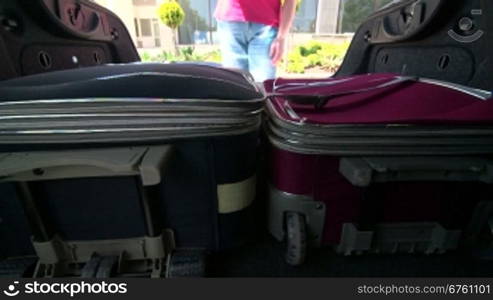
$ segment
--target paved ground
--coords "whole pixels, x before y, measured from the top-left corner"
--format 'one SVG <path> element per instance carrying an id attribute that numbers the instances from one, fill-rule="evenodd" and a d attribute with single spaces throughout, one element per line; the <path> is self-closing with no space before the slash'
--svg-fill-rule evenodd
<path id="1" fill-rule="evenodd" d="M 329 249 L 312 250 L 305 265 L 301 267 L 291 267 L 284 263 L 283 256 L 283 246 L 266 235 L 261 242 L 239 249 L 218 255 L 212 256 L 209 265 L 209 275 L 213 277 L 493 277 L 493 260 L 483 260 L 475 259 L 468 255 L 456 253 L 436 256 L 414 255 L 390 255 L 386 256 L 368 255 L 357 257 L 346 257 L 338 256 Z"/>
<path id="2" fill-rule="evenodd" d="M 208 263 L 208 277 L 262 277 L 352 277 L 493 277 L 493 260 L 483 260 L 475 259 L 468 255 L 457 253 L 433 256 L 417 255 L 389 255 L 385 256 L 371 255 L 348 257 L 339 256 L 328 249 L 311 250 L 305 264 L 300 267 L 291 267 L 284 262 L 283 256 L 284 250 L 282 245 L 266 235 L 261 238 L 261 241 L 235 250 L 210 256 Z M 0 277 L 15 278 L 20 277 L 27 266 L 34 264 L 37 259 L 17 260 L 11 263 L 7 261 L 0 263 Z"/>

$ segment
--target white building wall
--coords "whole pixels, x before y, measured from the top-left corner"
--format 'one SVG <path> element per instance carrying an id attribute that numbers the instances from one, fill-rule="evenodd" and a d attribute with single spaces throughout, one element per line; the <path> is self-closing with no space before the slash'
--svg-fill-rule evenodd
<path id="1" fill-rule="evenodd" d="M 171 50 L 173 46 L 172 33 L 171 29 L 160 22 L 158 14 L 158 8 L 160 3 L 159 0 L 157 5 L 134 6 L 134 14 L 137 19 L 158 19 L 160 30 L 161 47 L 167 50 Z M 155 46 L 154 37 L 140 37 L 144 48 L 156 48 Z"/>
<path id="2" fill-rule="evenodd" d="M 156 5 L 141 5 L 137 6 L 133 4 L 133 0 L 95 0 L 95 2 L 107 8 L 112 11 L 120 17 L 126 26 L 130 33 L 135 45 L 137 45 L 139 40 L 142 44 L 144 49 L 151 48 L 155 48 L 155 37 L 137 37 L 137 33 L 134 20 L 142 18 L 149 19 L 159 19 L 157 12 L 158 8 L 162 1 L 157 1 Z M 160 30 L 161 48 L 170 52 L 173 48 L 172 31 L 159 21 Z"/>
<path id="3" fill-rule="evenodd" d="M 341 0 L 319 0 L 318 13 L 316 29 L 316 35 L 329 34 L 333 34 L 337 33 L 339 24 L 339 15 L 341 7 Z"/>
<path id="4" fill-rule="evenodd" d="M 132 0 L 94 0 L 94 1 L 116 13 L 122 19 L 129 31 L 135 44 L 139 41 L 142 47 L 139 47 L 141 51 L 147 51 L 151 53 L 158 53 L 163 50 L 168 51 L 174 51 L 172 36 L 172 31 L 159 21 L 161 46 L 157 48 L 155 45 L 155 37 L 137 37 L 136 33 L 135 20 L 143 18 L 148 19 L 159 19 L 157 12 L 159 5 L 165 0 L 157 0 L 155 4 L 145 5 L 134 5 Z M 339 13 L 342 5 L 341 0 L 319 0 L 318 7 L 318 14 L 316 22 L 316 30 L 315 35 L 311 34 L 292 34 L 291 37 L 293 44 L 298 44 L 304 41 L 320 36 L 331 36 L 337 34 L 339 25 Z M 205 48 L 211 47 L 214 48 L 215 46 L 204 45 Z"/>
<path id="5" fill-rule="evenodd" d="M 136 34 L 134 22 L 134 12 L 132 0 L 95 0 L 95 2 L 107 8 L 112 11 L 120 17 L 126 26 L 135 44 L 136 42 Z"/>

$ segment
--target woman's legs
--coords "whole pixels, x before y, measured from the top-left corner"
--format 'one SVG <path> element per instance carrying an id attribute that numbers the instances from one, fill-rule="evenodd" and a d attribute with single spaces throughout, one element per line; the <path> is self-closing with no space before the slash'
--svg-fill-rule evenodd
<path id="1" fill-rule="evenodd" d="M 218 21 L 218 33 L 220 40 L 223 67 L 225 67 L 242 69 L 247 71 L 249 70 L 248 49 L 248 40 L 247 36 L 248 30 L 248 23 L 240 22 L 232 22 Z"/>
<path id="2" fill-rule="evenodd" d="M 248 50 L 249 70 L 257 82 L 262 82 L 266 80 L 275 78 L 277 69 L 271 60 L 270 53 L 271 46 L 276 37 L 278 32 L 277 28 L 256 23 L 250 23 L 251 27 L 250 30 L 252 34 L 248 44 Z"/>
<path id="3" fill-rule="evenodd" d="M 257 23 L 245 22 L 232 22 L 218 21 L 218 31 L 220 39 L 223 64 L 224 67 L 239 68 L 250 72 L 258 83 L 270 79 L 275 78 L 276 74 L 276 66 L 272 64 L 270 56 L 270 48 L 272 43 L 277 36 L 277 28 Z"/>

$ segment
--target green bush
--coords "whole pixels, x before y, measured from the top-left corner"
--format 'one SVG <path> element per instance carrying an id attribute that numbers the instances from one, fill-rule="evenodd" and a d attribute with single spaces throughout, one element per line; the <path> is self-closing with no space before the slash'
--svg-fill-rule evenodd
<path id="1" fill-rule="evenodd" d="M 149 62 L 153 61 L 153 58 L 149 53 L 145 52 L 141 54 L 140 53 L 141 60 L 145 62 Z"/>
<path id="2" fill-rule="evenodd" d="M 316 53 L 323 48 L 322 44 L 320 42 L 316 41 L 311 41 L 303 45 L 299 46 L 299 51 L 302 56 L 308 56 Z"/>
<path id="3" fill-rule="evenodd" d="M 338 69 L 342 62 L 349 46 L 350 42 L 331 43 L 316 41 L 311 41 L 307 43 L 296 47 L 287 55 L 286 69 L 285 71 L 289 73 L 305 73 L 306 70 L 313 68 L 320 68 L 325 71 L 330 72 L 334 72 Z"/>
<path id="4" fill-rule="evenodd" d="M 302 1 L 303 0 L 297 0 L 297 9 L 298 11 L 301 5 Z M 284 5 L 285 0 L 281 0 L 281 5 Z"/>
<path id="5" fill-rule="evenodd" d="M 158 7 L 158 14 L 163 24 L 172 29 L 178 28 L 183 22 L 185 18 L 185 13 L 179 3 L 174 0 L 169 0 Z"/>
<path id="6" fill-rule="evenodd" d="M 221 63 L 221 54 L 219 50 L 215 50 L 204 54 L 197 54 L 194 47 L 186 47 L 180 49 L 178 56 L 172 52 L 164 51 L 162 53 L 155 55 L 151 55 L 147 52 L 141 53 L 141 60 L 145 62 L 210 62 Z"/>
<path id="7" fill-rule="evenodd" d="M 340 66 L 343 60 L 349 46 L 350 42 L 332 43 L 313 41 L 307 43 L 296 47 L 288 53 L 284 66 L 287 73 L 301 74 L 314 68 L 320 69 L 329 73 L 335 72 Z M 217 50 L 205 53 L 197 53 L 194 47 L 180 48 L 178 56 L 172 52 L 164 51 L 160 54 L 154 55 L 145 52 L 141 54 L 142 61 L 149 62 L 210 62 L 221 63 L 221 52 Z"/>
<path id="8" fill-rule="evenodd" d="M 168 0 L 161 4 L 158 9 L 157 13 L 162 23 L 168 27 L 172 30 L 174 49 L 175 47 L 175 54 L 179 56 L 179 52 L 177 36 L 177 29 L 184 21 L 185 17 L 185 13 L 183 9 L 179 3 L 175 0 Z"/>
<path id="9" fill-rule="evenodd" d="M 222 56 L 220 50 L 214 50 L 203 55 L 203 61 L 209 62 L 220 63 L 222 62 Z"/>

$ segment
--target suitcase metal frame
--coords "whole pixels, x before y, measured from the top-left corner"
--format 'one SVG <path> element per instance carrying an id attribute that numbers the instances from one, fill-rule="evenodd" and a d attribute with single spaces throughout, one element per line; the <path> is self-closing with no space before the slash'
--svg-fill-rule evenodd
<path id="1" fill-rule="evenodd" d="M 467 227 L 462 231 L 455 230 L 449 231 L 437 223 L 411 223 L 378 224 L 374 231 L 360 231 L 354 223 L 344 223 L 340 243 L 335 245 L 336 252 L 347 255 L 369 252 L 378 253 L 413 252 L 430 254 L 435 253 L 441 253 L 456 249 L 459 245 L 460 238 L 464 241 L 464 245 L 471 246 L 475 245 L 484 226 L 489 226 L 493 217 L 493 201 L 478 203 Z M 354 157 L 340 157 L 339 171 L 341 175 L 356 187 L 367 187 L 374 183 L 419 181 L 472 182 L 493 183 L 493 160 L 479 157 L 431 157 L 427 156 L 403 157 Z M 297 195 L 278 190 L 271 185 L 269 199 L 269 231 L 279 241 L 288 240 L 292 237 L 285 232 L 286 213 L 294 213 L 300 215 L 306 224 L 293 230 L 298 230 L 297 236 L 304 236 L 307 241 L 306 245 L 317 247 L 323 246 L 321 238 L 323 234 L 327 208 L 323 202 L 315 201 L 312 195 Z M 409 239 L 399 237 L 394 231 L 401 229 L 405 232 L 407 237 L 414 234 L 415 238 Z M 298 252 L 295 256 L 299 256 L 307 252 L 301 245 Z M 423 239 L 423 232 L 430 233 Z"/>
<path id="2" fill-rule="evenodd" d="M 107 277 L 111 268 L 116 268 L 117 274 L 134 273 L 147 273 L 156 278 L 164 276 L 167 261 L 175 248 L 173 230 L 156 228 L 154 214 L 149 205 L 150 200 L 146 192 L 147 187 L 159 184 L 166 172 L 166 166 L 172 158 L 173 146 L 156 146 L 154 147 L 144 147 L 64 151 L 21 153 L 8 153 L 0 156 L 0 182 L 11 182 L 15 183 L 33 232 L 33 244 L 39 259 L 34 274 L 34 278 L 49 278 L 65 276 L 86 276 Z M 72 178 L 111 177 L 116 176 L 138 176 L 141 182 L 140 191 L 143 211 L 147 228 L 147 236 L 127 239 L 90 241 L 64 241 L 48 226 L 29 188 L 28 182 Z M 114 258 L 113 262 L 102 269 L 104 265 L 99 258 Z"/>

